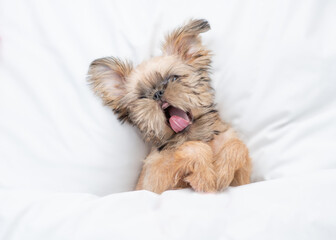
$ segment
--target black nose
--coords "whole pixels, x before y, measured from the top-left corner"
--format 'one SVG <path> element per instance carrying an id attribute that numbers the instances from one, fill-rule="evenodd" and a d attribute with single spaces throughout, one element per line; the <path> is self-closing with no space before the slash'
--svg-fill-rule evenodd
<path id="1" fill-rule="evenodd" d="M 153 97 L 154 100 L 158 100 L 161 99 L 162 95 L 163 97 L 164 91 L 162 90 L 160 90 L 156 92 L 155 93 Z"/>

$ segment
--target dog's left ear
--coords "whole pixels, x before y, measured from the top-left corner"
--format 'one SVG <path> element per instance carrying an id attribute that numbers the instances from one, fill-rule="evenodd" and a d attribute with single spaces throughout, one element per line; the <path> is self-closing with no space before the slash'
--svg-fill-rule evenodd
<path id="1" fill-rule="evenodd" d="M 117 58 L 111 57 L 107 57 L 94 60 L 91 64 L 89 68 L 88 77 L 88 81 L 91 85 L 95 93 L 102 98 L 104 104 L 112 108 L 114 112 L 118 115 L 118 119 L 123 122 L 127 120 L 129 121 L 128 116 L 127 105 L 128 103 L 125 97 L 127 93 L 126 85 L 128 77 L 132 71 L 133 68 L 131 62 L 123 61 Z"/>
<path id="2" fill-rule="evenodd" d="M 167 35 L 164 43 L 162 46 L 162 51 L 164 55 L 177 55 L 190 64 L 195 63 L 209 65 L 210 61 L 209 51 L 203 46 L 199 34 L 210 30 L 209 22 L 203 19 L 198 20 L 191 20 L 185 25 L 181 27 L 176 29 L 171 33 Z"/>

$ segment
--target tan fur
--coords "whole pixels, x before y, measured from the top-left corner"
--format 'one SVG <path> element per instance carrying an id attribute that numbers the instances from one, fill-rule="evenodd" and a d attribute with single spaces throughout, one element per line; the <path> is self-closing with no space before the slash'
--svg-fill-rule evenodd
<path id="1" fill-rule="evenodd" d="M 240 185 L 249 183 L 251 165 L 247 148 L 230 126 L 221 120 L 214 104 L 214 92 L 211 86 L 209 74 L 211 59 L 210 51 L 203 46 L 199 34 L 210 29 L 208 22 L 204 20 L 191 20 L 189 23 L 175 30 L 167 36 L 162 48 L 163 55 L 148 60 L 133 68 L 131 64 L 112 57 L 97 59 L 90 65 L 88 80 L 96 94 L 103 99 L 104 104 L 112 108 L 122 122 L 127 122 L 137 127 L 140 131 L 144 140 L 153 146 L 151 152 L 145 160 L 143 168 L 136 189 L 145 189 L 159 193 L 169 189 L 174 189 L 190 187 L 197 191 L 206 192 L 220 191 L 230 185 Z M 192 124 L 179 133 L 175 133 L 167 122 L 166 114 L 162 107 L 164 102 L 182 110 L 192 116 Z M 153 98 L 158 91 L 162 91 L 163 95 L 159 99 Z"/>

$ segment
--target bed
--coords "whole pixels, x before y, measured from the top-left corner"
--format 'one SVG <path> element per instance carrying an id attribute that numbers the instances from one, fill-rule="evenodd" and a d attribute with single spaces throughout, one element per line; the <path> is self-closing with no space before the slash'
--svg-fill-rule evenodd
<path id="1" fill-rule="evenodd" d="M 336 34 L 336 2 L 313 0 L 307 1 L 174 1 L 66 1 L 2 0 L 0 6 L 0 239 L 9 240 L 100 239 L 336 239 Z M 221 193 L 207 194 L 197 193 L 189 189 L 167 191 L 160 195 L 147 191 L 134 191 L 143 160 L 148 152 L 138 133 L 129 125 L 119 123 L 110 109 L 106 108 L 92 92 L 86 81 L 88 66 L 96 57 L 115 56 L 132 60 L 135 65 L 148 57 L 160 54 L 160 47 L 164 34 L 191 18 L 206 18 L 213 29 L 202 36 L 205 43 L 214 52 L 212 78 L 220 115 L 235 128 L 249 148 L 253 163 L 252 184 L 230 188 Z"/>

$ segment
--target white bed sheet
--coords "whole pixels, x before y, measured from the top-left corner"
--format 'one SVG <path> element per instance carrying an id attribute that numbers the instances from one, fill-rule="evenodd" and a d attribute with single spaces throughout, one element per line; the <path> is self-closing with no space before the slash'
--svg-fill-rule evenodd
<path id="1" fill-rule="evenodd" d="M 214 239 L 296 239 L 335 239 L 336 233 L 336 194 L 330 194 L 336 187 L 336 170 L 326 170 L 322 172 L 304 177 L 293 177 L 261 182 L 239 187 L 229 188 L 226 192 L 219 194 L 198 194 L 190 190 L 167 191 L 160 195 L 145 191 L 126 192 L 99 197 L 93 195 L 76 193 L 71 194 L 53 193 L 55 194 L 27 191 L 1 190 L 0 194 L 1 204 L 1 221 L 0 233 L 1 239 L 46 239 L 50 240 L 69 239 L 89 240 L 94 239 L 104 240 L 117 239 L 191 239 L 195 240 Z"/>
<path id="2" fill-rule="evenodd" d="M 0 239 L 10 240 L 21 239 L 43 240 L 48 239 L 336 239 L 335 223 L 336 177 L 336 94 L 336 28 L 336 3 L 331 1 L 202 1 L 20 1 L 2 0 L 0 4 L 0 169 Z M 136 63 L 152 55 L 159 54 L 158 45 L 166 31 L 180 24 L 190 17 L 203 17 L 210 21 L 213 30 L 203 35 L 205 41 L 215 53 L 213 75 L 219 108 L 223 117 L 242 133 L 254 159 L 253 180 L 270 180 L 230 189 L 220 194 L 198 194 L 189 190 L 169 191 L 159 195 L 144 191 L 132 192 L 147 149 L 135 131 L 129 126 L 119 124 L 109 109 L 104 108 L 85 83 L 85 77 L 89 63 L 96 58 L 108 55 L 130 58 Z"/>

